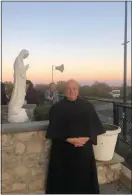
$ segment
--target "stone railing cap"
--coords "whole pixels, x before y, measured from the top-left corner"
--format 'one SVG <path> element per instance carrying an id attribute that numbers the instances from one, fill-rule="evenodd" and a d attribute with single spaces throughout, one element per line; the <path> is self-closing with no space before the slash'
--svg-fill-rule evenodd
<path id="1" fill-rule="evenodd" d="M 19 132 L 17 133 L 24 132 L 36 131 L 39 130 L 37 131 L 42 130 L 47 130 L 47 129 L 49 122 L 50 121 L 28 121 L 30 122 L 20 123 L 10 123 L 2 124 L 2 133 L 15 133 Z"/>

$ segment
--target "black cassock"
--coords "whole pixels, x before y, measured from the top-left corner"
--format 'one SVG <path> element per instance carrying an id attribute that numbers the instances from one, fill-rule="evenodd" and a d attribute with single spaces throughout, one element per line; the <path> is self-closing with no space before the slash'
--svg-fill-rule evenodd
<path id="1" fill-rule="evenodd" d="M 92 144 L 97 144 L 97 135 L 105 133 L 103 126 L 96 113 L 91 103 L 79 98 L 75 101 L 70 101 L 66 98 L 52 106 L 49 116 L 49 126 L 47 132 L 46 137 L 51 139 L 52 143 L 49 162 L 48 173 L 46 183 L 46 194 L 99 194 L 99 188 L 97 176 L 96 164 L 93 151 Z M 70 143 L 66 142 L 66 138 L 76 138 L 79 137 L 88 137 L 91 139 L 82 147 L 76 147 Z"/>

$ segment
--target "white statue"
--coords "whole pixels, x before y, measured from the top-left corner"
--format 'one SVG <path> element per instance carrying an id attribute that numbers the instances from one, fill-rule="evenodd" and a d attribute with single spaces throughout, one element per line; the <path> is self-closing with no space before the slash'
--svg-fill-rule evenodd
<path id="1" fill-rule="evenodd" d="M 28 121 L 28 117 L 26 112 L 24 108 L 21 107 L 23 107 L 26 93 L 26 71 L 29 67 L 29 65 L 24 66 L 24 64 L 23 59 L 27 58 L 29 54 L 30 53 L 26 50 L 22 50 L 19 54 L 14 63 L 14 86 L 13 91 L 11 97 L 11 99 L 8 105 L 8 121 L 12 123 L 19 123 Z"/>

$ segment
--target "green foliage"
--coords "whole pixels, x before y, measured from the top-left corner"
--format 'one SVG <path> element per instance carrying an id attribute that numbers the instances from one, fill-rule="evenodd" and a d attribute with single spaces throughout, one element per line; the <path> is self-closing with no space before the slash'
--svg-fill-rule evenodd
<path id="1" fill-rule="evenodd" d="M 108 97 L 109 92 L 111 92 L 111 90 L 112 90 L 110 86 L 104 83 L 95 82 L 91 87 L 92 95 L 95 96 L 104 97 Z"/>
<path id="2" fill-rule="evenodd" d="M 40 105 L 36 107 L 34 111 L 34 120 L 37 121 L 49 120 L 49 112 L 51 105 Z"/>
<path id="3" fill-rule="evenodd" d="M 109 96 L 109 92 L 113 91 L 112 90 L 110 86 L 104 83 L 96 82 L 92 85 L 90 86 L 87 85 L 80 87 L 80 96 L 86 96 L 101 97 L 107 97 Z"/>
<path id="4" fill-rule="evenodd" d="M 112 90 L 112 88 L 108 85 L 104 83 L 97 82 L 96 81 L 93 85 L 89 86 L 88 85 L 80 86 L 80 96 L 86 96 L 101 97 L 107 97 L 109 96 L 109 92 L 113 91 Z M 59 81 L 57 84 L 57 88 L 60 94 L 63 94 L 64 91 L 65 81 Z"/>
<path id="5" fill-rule="evenodd" d="M 81 86 L 80 89 L 80 96 L 91 96 L 92 95 L 91 91 L 91 87 L 87 85 L 83 85 L 85 86 Z"/>
<path id="6" fill-rule="evenodd" d="M 10 97 L 13 89 L 13 83 L 10 81 L 6 81 L 5 83 L 4 81 L 5 87 L 5 89 L 8 96 Z"/>
<path id="7" fill-rule="evenodd" d="M 65 82 L 66 83 L 65 81 L 59 81 L 57 84 L 57 89 L 61 95 L 62 94 L 64 93 Z"/>
<path id="8" fill-rule="evenodd" d="M 121 91 L 121 99 L 123 96 L 123 85 L 119 87 L 114 86 L 112 87 L 105 83 L 98 82 L 96 81 L 93 85 L 89 86 L 89 85 L 80 86 L 80 96 L 97 97 L 104 98 L 102 97 L 107 98 L 111 97 L 109 93 L 110 91 L 111 93 L 112 89 L 120 89 Z M 40 103 L 44 103 L 44 97 L 45 91 L 48 87 L 48 85 L 46 84 L 38 84 L 34 87 L 36 88 Z M 61 81 L 57 82 L 57 88 L 59 95 L 64 94 L 64 87 L 66 82 L 64 81 Z M 13 85 L 13 83 L 9 81 L 6 81 L 5 84 L 7 93 L 10 98 L 10 96 L 12 91 Z M 131 86 L 127 86 L 127 98 L 130 99 L 131 99 L 132 93 L 132 88 Z"/>

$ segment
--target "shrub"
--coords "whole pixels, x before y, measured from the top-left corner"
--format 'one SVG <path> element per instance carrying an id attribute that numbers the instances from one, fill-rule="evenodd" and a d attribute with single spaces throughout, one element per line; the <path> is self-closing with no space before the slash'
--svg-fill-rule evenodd
<path id="1" fill-rule="evenodd" d="M 49 120 L 49 112 L 51 105 L 40 105 L 36 107 L 34 111 L 34 120 L 36 121 L 40 121 Z"/>

